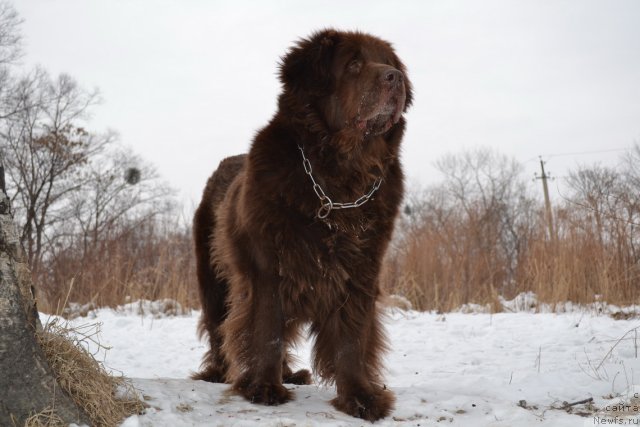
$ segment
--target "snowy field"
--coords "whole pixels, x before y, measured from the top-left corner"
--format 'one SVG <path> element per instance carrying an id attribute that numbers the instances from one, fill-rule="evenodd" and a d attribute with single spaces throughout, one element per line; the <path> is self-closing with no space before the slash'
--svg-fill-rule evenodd
<path id="1" fill-rule="evenodd" d="M 374 424 L 382 426 L 554 426 L 639 425 L 640 368 L 636 329 L 640 320 L 615 320 L 590 310 L 559 314 L 508 313 L 492 314 L 440 314 L 393 310 L 387 313 L 386 326 L 393 350 L 388 354 L 386 385 L 396 393 L 396 407 L 391 416 Z M 189 380 L 189 374 L 198 367 L 206 346 L 195 338 L 198 311 L 181 317 L 137 313 L 130 308 L 118 311 L 102 309 L 71 321 L 74 326 L 101 323 L 100 344 L 111 349 L 98 352 L 106 366 L 129 377 L 149 406 L 145 414 L 127 419 L 122 426 L 353 426 L 370 424 L 336 411 L 329 403 L 336 388 L 316 385 L 292 386 L 296 400 L 281 406 L 272 407 L 253 405 L 228 392 L 228 386 Z M 310 343 L 304 342 L 297 350 L 301 367 L 309 367 Z M 594 402 L 569 405 L 591 398 Z"/>

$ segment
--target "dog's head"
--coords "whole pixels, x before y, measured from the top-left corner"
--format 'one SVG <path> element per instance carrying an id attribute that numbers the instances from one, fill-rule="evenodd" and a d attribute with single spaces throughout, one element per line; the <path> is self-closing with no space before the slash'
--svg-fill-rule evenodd
<path id="1" fill-rule="evenodd" d="M 395 126 L 412 102 L 412 89 L 404 66 L 389 43 L 376 37 L 361 32 L 344 32 L 328 29 L 313 34 L 310 38 L 300 40 L 281 60 L 280 78 L 285 92 L 295 97 L 300 103 L 311 105 L 323 118 L 328 129 L 333 132 L 348 129 L 358 132 L 364 137 L 383 134 Z"/>

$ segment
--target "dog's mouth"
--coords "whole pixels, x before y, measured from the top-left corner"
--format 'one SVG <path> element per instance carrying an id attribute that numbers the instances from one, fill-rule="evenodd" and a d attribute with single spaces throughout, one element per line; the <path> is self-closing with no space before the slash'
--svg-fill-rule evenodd
<path id="1" fill-rule="evenodd" d="M 363 120 L 359 122 L 359 128 L 368 133 L 376 135 L 386 132 L 390 128 L 397 122 L 393 120 L 394 114 L 386 114 L 382 113 L 367 120 Z"/>
<path id="2" fill-rule="evenodd" d="M 403 89 L 400 93 L 390 96 L 384 101 L 380 103 L 368 114 L 363 117 L 356 118 L 356 127 L 367 135 L 378 135 L 386 132 L 399 121 L 402 115 L 405 105 L 406 96 Z"/>

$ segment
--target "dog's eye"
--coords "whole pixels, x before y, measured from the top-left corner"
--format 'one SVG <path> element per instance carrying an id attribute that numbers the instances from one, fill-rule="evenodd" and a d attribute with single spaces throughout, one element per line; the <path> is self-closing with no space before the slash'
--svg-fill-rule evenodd
<path id="1" fill-rule="evenodd" d="M 359 73 L 362 67 L 362 61 L 358 59 L 354 59 L 347 64 L 347 70 L 352 73 L 356 74 Z"/>

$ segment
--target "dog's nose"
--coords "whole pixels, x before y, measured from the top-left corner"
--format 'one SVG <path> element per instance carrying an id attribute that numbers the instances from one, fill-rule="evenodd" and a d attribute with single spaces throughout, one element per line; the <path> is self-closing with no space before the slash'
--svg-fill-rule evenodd
<path id="1" fill-rule="evenodd" d="M 403 75 L 399 70 L 391 68 L 384 71 L 381 76 L 382 82 L 384 84 L 390 85 L 394 85 L 400 82 L 402 82 L 403 78 Z"/>

